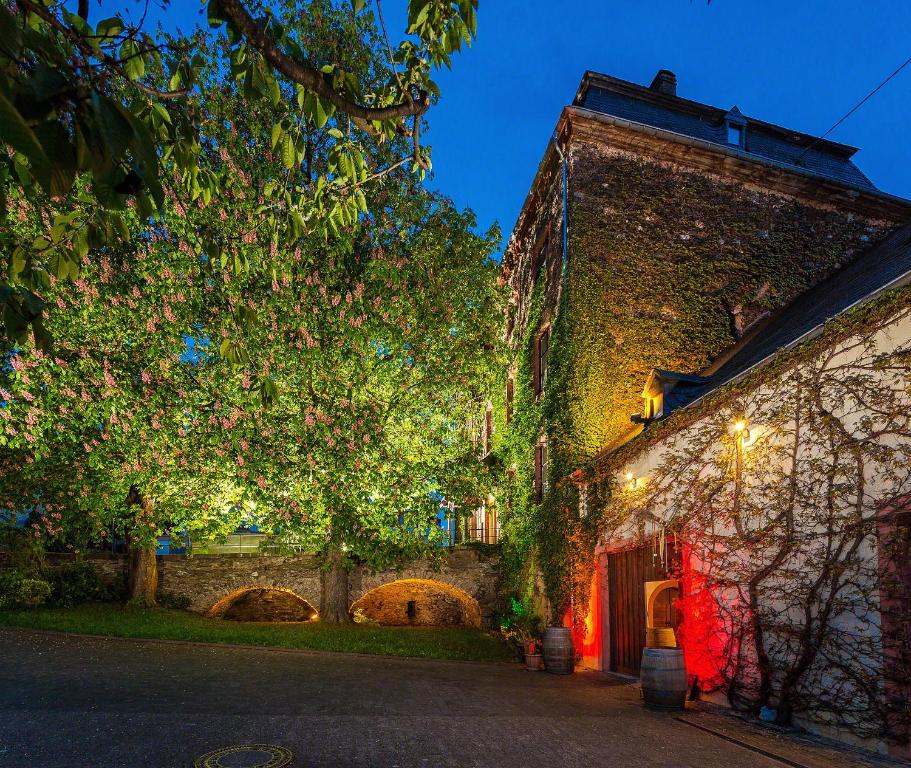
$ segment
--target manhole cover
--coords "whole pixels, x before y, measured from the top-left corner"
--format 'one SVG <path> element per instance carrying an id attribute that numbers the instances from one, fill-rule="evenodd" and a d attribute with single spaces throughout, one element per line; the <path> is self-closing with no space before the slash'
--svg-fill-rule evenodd
<path id="1" fill-rule="evenodd" d="M 210 752 L 198 758 L 195 763 L 195 768 L 281 768 L 290 765 L 294 754 L 281 746 L 260 744 L 230 746 Z"/>

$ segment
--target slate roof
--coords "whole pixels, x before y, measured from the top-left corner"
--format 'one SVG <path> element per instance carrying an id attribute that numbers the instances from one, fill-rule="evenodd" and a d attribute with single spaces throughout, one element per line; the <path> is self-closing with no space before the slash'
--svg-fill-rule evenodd
<path id="1" fill-rule="evenodd" d="M 729 110 L 698 103 L 633 83 L 597 73 L 586 72 L 573 105 L 584 109 L 664 130 L 683 136 L 716 144 L 750 157 L 761 158 L 790 169 L 819 176 L 858 189 L 873 191 L 878 190 L 850 159 L 858 149 L 846 145 L 824 140 L 742 115 L 736 106 Z M 737 123 L 746 123 L 745 145 L 742 149 L 728 143 L 726 117 L 729 113 Z"/>
<path id="2" fill-rule="evenodd" d="M 754 329 L 723 356 L 720 362 L 704 377 L 684 377 L 668 394 L 666 404 L 670 410 L 687 405 L 727 383 L 781 350 L 792 345 L 827 321 L 875 294 L 887 289 L 911 282 L 911 223 L 897 229 L 861 254 L 840 270 L 799 296 Z"/>

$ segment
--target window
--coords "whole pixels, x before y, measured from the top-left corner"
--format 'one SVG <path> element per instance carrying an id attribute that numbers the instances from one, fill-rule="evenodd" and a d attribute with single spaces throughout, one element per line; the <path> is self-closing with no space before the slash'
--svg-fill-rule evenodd
<path id="1" fill-rule="evenodd" d="M 745 131 L 744 126 L 735 124 L 729 123 L 727 129 L 728 143 L 740 147 L 744 147 L 744 135 Z"/>
<path id="2" fill-rule="evenodd" d="M 645 410 L 644 417 L 647 419 L 656 419 L 662 415 L 662 403 L 663 399 L 661 395 L 649 396 L 645 397 Z"/>
<path id="3" fill-rule="evenodd" d="M 538 273 L 543 265 L 546 264 L 550 244 L 549 231 L 543 238 L 535 254 L 533 266 L 533 280 L 537 280 Z"/>
<path id="4" fill-rule="evenodd" d="M 579 486 L 579 508 L 578 510 L 580 519 L 585 519 L 588 514 L 588 483 L 584 483 Z"/>
<path id="5" fill-rule="evenodd" d="M 534 357 L 534 393 L 537 398 L 543 393 L 546 382 L 547 368 L 550 344 L 550 327 L 548 326 L 538 335 L 535 342 Z"/>
<path id="6" fill-rule="evenodd" d="M 545 438 L 541 438 L 535 446 L 534 463 L 534 498 L 537 503 L 541 503 L 547 488 L 547 446 Z"/>
<path id="7" fill-rule="evenodd" d="M 485 456 L 490 453 L 492 449 L 493 417 L 492 405 L 488 404 L 485 413 L 484 421 L 483 450 Z"/>
<path id="8" fill-rule="evenodd" d="M 511 422 L 513 410 L 514 388 L 514 374 L 510 372 L 506 381 L 505 404 L 505 423 L 508 424 Z"/>

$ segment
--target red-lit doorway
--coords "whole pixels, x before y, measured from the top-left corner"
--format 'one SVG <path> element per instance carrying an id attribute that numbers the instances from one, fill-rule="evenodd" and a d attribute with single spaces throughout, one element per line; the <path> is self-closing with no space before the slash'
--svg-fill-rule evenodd
<path id="1" fill-rule="evenodd" d="M 607 554 L 607 588 L 605 597 L 608 635 L 607 664 L 605 668 L 609 671 L 635 676 L 639 675 L 642 652 L 647 642 L 648 611 L 646 601 L 646 582 L 657 582 L 667 580 L 672 572 L 676 558 L 676 548 L 672 542 L 666 542 L 663 558 L 660 547 L 647 545 Z M 661 625 L 676 626 L 676 611 L 674 606 L 675 590 L 661 590 L 653 608 L 653 613 L 657 610 L 661 617 Z"/>

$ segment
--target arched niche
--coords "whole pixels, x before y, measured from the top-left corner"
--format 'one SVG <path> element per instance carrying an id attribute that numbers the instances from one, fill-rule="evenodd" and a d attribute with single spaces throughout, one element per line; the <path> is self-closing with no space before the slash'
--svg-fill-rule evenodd
<path id="1" fill-rule="evenodd" d="M 481 622 L 480 608 L 477 601 L 461 589 L 447 583 L 428 579 L 402 579 L 379 586 L 367 592 L 351 606 L 352 616 L 359 612 L 368 619 L 387 626 L 448 626 L 479 627 Z"/>
<path id="2" fill-rule="evenodd" d="M 222 598 L 212 606 L 206 614 L 209 617 L 240 621 L 267 622 L 303 622 L 316 620 L 318 614 L 315 608 L 306 600 L 290 589 L 281 587 L 257 585 L 250 585 L 233 591 Z"/>

